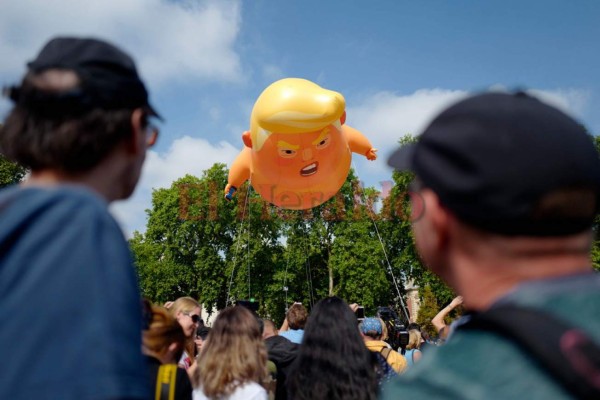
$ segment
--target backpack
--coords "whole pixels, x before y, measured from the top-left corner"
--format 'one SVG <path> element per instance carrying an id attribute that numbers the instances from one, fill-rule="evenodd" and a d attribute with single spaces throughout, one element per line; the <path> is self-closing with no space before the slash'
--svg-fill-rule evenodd
<path id="1" fill-rule="evenodd" d="M 514 305 L 503 305 L 475 315 L 467 322 L 457 328 L 459 330 L 481 330 L 493 332 L 502 335 L 518 345 L 538 362 L 541 368 L 554 377 L 570 393 L 578 399 L 600 399 L 600 347 L 588 335 L 564 321 L 543 311 Z"/>

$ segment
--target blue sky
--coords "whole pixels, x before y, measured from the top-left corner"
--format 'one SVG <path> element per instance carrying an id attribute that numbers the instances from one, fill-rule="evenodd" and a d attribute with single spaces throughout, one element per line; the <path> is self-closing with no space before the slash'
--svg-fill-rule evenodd
<path id="1" fill-rule="evenodd" d="M 362 131 L 379 149 L 380 159 L 369 164 L 356 154 L 353 161 L 359 176 L 367 185 L 381 187 L 380 182 L 390 180 L 391 172 L 385 161 L 399 137 L 407 133 L 417 134 L 440 109 L 476 90 L 525 88 L 574 115 L 594 133 L 600 133 L 600 50 L 600 2 L 593 0 L 566 1 L 538 0 L 468 1 L 464 0 L 444 1 L 257 0 L 179 1 L 151 0 L 8 0 L 0 3 L 0 84 L 13 84 L 24 71 L 24 63 L 33 57 L 47 39 L 56 35 L 81 35 L 107 38 L 133 54 L 149 87 L 153 103 L 165 117 L 158 145 L 150 152 L 138 190 L 130 200 L 114 205 L 113 210 L 129 235 L 134 229 L 143 230 L 153 187 L 165 187 L 186 173 L 199 175 L 215 162 L 230 163 L 242 147 L 240 135 L 247 127 L 253 102 L 263 89 L 277 79 L 288 77 L 306 78 L 346 96 L 348 116 L 347 123 Z M 11 105 L 6 100 L 0 100 L 0 115 L 4 116 Z"/>

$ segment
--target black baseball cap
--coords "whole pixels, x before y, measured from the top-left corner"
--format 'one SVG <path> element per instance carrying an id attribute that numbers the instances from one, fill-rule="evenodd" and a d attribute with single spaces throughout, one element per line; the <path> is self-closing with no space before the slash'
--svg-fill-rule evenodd
<path id="1" fill-rule="evenodd" d="M 600 158 L 591 138 L 583 126 L 564 113 L 520 91 L 514 94 L 502 93 L 486 93 L 473 96 L 446 109 L 433 120 L 414 144 L 405 145 L 392 154 L 387 163 L 398 170 L 414 172 L 422 185 L 431 189 L 438 195 L 443 205 L 465 222 L 486 231 L 512 236 L 560 236 L 578 233 L 590 228 L 598 208 L 600 189 Z M 560 190 L 583 190 L 588 196 L 587 208 L 574 203 L 571 212 L 553 215 L 537 213 L 538 207 L 544 196 Z"/>
<path id="2" fill-rule="evenodd" d="M 93 38 L 58 37 L 50 40 L 42 49 L 36 59 L 27 64 L 30 72 L 39 73 L 49 69 L 62 69 L 75 71 L 81 81 L 79 88 L 63 93 L 46 92 L 39 90 L 23 90 L 18 87 L 10 88 L 8 97 L 27 108 L 36 108 L 54 113 L 82 113 L 98 108 L 110 110 L 117 109 L 132 109 L 140 107 L 146 108 L 150 115 L 162 119 L 155 109 L 149 103 L 147 90 L 138 73 L 133 59 L 123 51 L 108 42 Z"/>

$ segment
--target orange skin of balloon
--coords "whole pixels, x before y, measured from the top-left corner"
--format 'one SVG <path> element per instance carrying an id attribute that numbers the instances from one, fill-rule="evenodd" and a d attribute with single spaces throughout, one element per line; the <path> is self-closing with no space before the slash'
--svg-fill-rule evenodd
<path id="1" fill-rule="evenodd" d="M 234 162 L 230 170 L 229 181 L 224 193 L 232 186 L 238 187 L 250 178 L 254 189 L 267 201 L 279 207 L 289 209 L 308 209 L 322 204 L 337 193 L 346 179 L 351 164 L 351 152 L 362 154 L 370 160 L 376 159 L 376 150 L 372 148 L 371 143 L 358 131 L 346 125 L 342 125 L 341 131 L 332 125 L 317 131 L 294 134 L 271 133 L 259 152 L 253 149 L 249 131 L 242 135 L 245 146 Z"/>

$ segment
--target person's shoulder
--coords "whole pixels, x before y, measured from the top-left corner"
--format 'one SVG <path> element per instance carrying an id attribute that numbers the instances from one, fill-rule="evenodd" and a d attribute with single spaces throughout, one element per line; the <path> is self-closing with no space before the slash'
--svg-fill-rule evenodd
<path id="1" fill-rule="evenodd" d="M 301 340 L 303 336 L 304 332 L 303 330 L 294 330 L 290 329 L 290 330 L 280 332 L 280 336 L 285 338 L 289 340 L 294 343 L 299 343 Z"/>
<path id="2" fill-rule="evenodd" d="M 389 386 L 389 392 L 397 395 L 401 394 L 411 399 L 432 398 L 467 399 L 497 399 L 514 398 L 545 399 L 550 398 L 557 399 L 566 398 L 561 387 L 542 370 L 526 351 L 497 333 L 471 330 L 463 331 L 459 329 L 445 345 L 423 355 L 420 361 L 410 368 L 393 383 Z M 535 393 L 531 393 L 531 387 L 536 387 Z"/>
<path id="3" fill-rule="evenodd" d="M 85 188 L 72 185 L 58 185 L 50 187 L 11 187 L 0 191 L 0 214 L 11 214 L 18 218 L 38 218 L 43 215 L 53 215 L 57 220 L 66 215 L 71 219 L 83 213 L 88 216 L 97 215 L 105 218 L 110 216 L 107 203 L 97 195 Z"/>
<path id="4" fill-rule="evenodd" d="M 266 391 L 262 386 L 255 382 L 249 382 L 237 388 L 234 392 L 229 398 L 229 400 L 265 400 L 269 397 Z"/>

